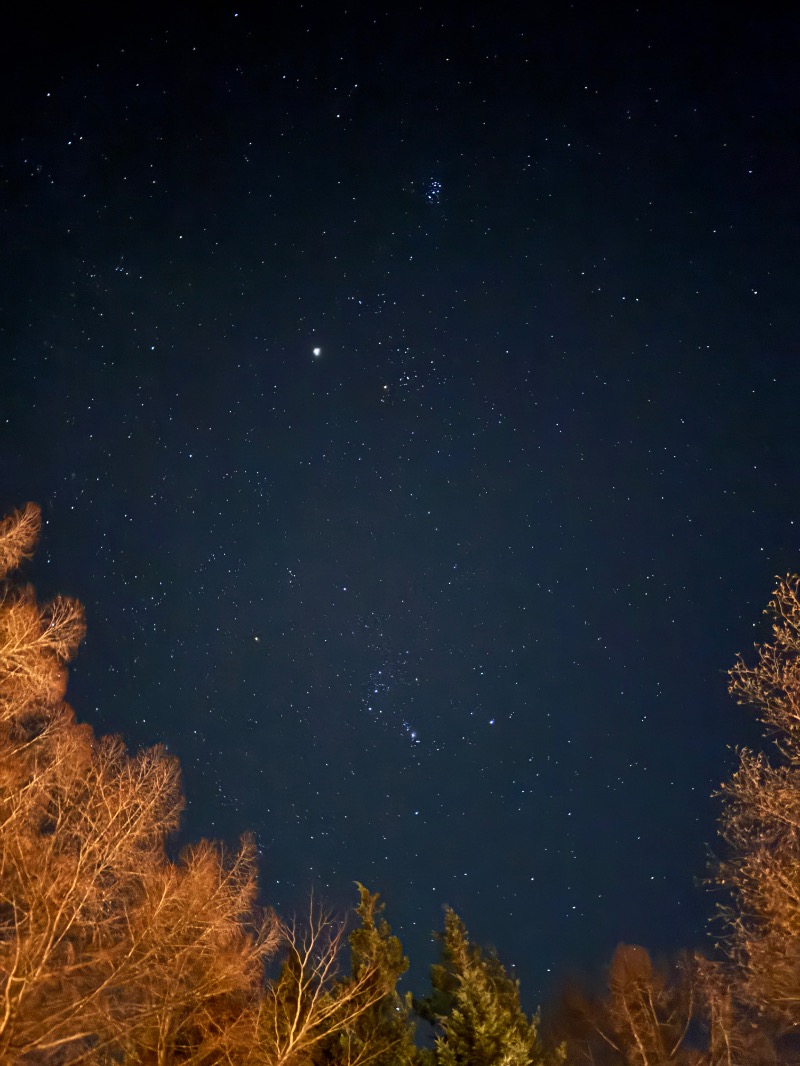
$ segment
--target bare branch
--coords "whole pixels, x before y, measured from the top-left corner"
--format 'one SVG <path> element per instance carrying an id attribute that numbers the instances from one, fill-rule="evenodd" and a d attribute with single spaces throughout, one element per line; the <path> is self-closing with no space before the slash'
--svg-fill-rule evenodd
<path id="1" fill-rule="evenodd" d="M 272 1066 L 289 1066 L 306 1061 L 312 1049 L 335 1033 L 347 1033 L 361 1016 L 384 998 L 389 990 L 376 964 L 366 966 L 356 975 L 346 978 L 341 977 L 342 957 L 346 943 L 345 923 L 335 921 L 330 914 L 318 906 L 312 897 L 306 922 L 302 925 L 295 920 L 282 923 L 281 932 L 285 960 L 280 976 L 268 986 L 255 1018 L 258 1051 L 254 1061 Z"/>
<path id="2" fill-rule="evenodd" d="M 39 535 L 41 523 L 41 512 L 37 505 L 29 502 L 20 510 L 14 511 L 0 522 L 0 581 L 19 566 L 23 559 L 30 558 Z"/>

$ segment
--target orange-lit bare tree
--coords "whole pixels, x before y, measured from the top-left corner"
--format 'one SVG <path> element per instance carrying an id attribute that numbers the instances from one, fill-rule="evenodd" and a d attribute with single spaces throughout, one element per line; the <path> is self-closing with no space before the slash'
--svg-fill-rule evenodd
<path id="1" fill-rule="evenodd" d="M 655 966 L 646 950 L 638 945 L 619 944 L 608 972 L 608 992 L 605 999 L 597 1000 L 585 996 L 576 988 L 566 991 L 556 1031 L 566 1042 L 568 1063 L 572 1066 L 698 1066 L 707 1061 L 686 1046 L 686 1039 L 695 1009 L 695 978 L 692 965 L 685 958 L 672 965 Z"/>
<path id="2" fill-rule="evenodd" d="M 342 973 L 347 940 L 345 923 L 336 920 L 312 899 L 305 922 L 289 921 L 281 925 L 283 963 L 279 977 L 268 985 L 253 1018 L 255 1037 L 252 1055 L 247 1061 L 255 1066 L 297 1066 L 312 1062 L 322 1045 L 338 1034 L 347 1042 L 348 1033 L 354 1035 L 358 1022 L 395 991 L 396 975 L 376 951 L 374 957 L 363 958 L 349 975 Z M 373 1057 L 360 1040 L 354 1040 L 352 1054 L 343 1056 L 350 1066 L 365 1066 Z"/>
<path id="3" fill-rule="evenodd" d="M 776 1066 L 778 1060 L 771 1034 L 765 1031 L 751 1005 L 741 998 L 738 976 L 734 969 L 724 961 L 713 961 L 696 954 L 695 959 L 696 988 L 699 1005 L 699 1020 L 706 1035 L 705 1050 L 697 1057 L 697 1066 Z"/>
<path id="4" fill-rule="evenodd" d="M 275 920 L 254 910 L 256 879 L 253 845 L 247 840 L 231 858 L 218 846 L 203 841 L 175 863 L 166 856 L 165 839 L 177 826 L 183 804 L 177 763 L 159 747 L 131 756 L 117 738 L 95 739 L 89 727 L 76 725 L 71 709 L 64 703 L 65 669 L 84 631 L 81 605 L 62 597 L 40 607 L 30 589 L 13 589 L 7 576 L 32 551 L 39 528 L 39 510 L 31 504 L 0 523 L 0 850 L 0 1062 L 102 1062 L 203 1064 L 223 1062 L 241 1042 L 241 1025 L 261 987 L 263 961 L 276 942 Z"/>
<path id="5" fill-rule="evenodd" d="M 255 850 L 249 841 L 228 861 L 219 845 L 204 841 L 184 852 L 181 863 L 159 863 L 147 873 L 146 890 L 136 911 L 134 933 L 128 938 L 128 953 L 121 973 L 132 972 L 120 1004 L 104 999 L 108 1030 L 115 1035 L 114 1045 L 124 1050 L 126 1063 L 172 1063 L 198 1064 L 242 1061 L 251 1034 L 247 1023 L 263 986 L 263 958 L 275 948 L 278 928 L 272 920 L 253 921 L 256 886 Z"/>
<path id="6" fill-rule="evenodd" d="M 616 1040 L 622 1047 L 626 1061 L 637 1066 L 659 1066 L 663 1063 L 686 1061 L 684 1042 L 694 1009 L 693 980 L 685 962 L 681 961 L 669 971 L 654 967 L 647 951 L 638 945 L 620 945 L 615 954 L 609 974 L 609 1014 Z"/>
<path id="7" fill-rule="evenodd" d="M 722 909 L 726 936 L 722 938 L 741 983 L 741 990 L 760 1015 L 776 1024 L 780 1033 L 800 1034 L 800 577 L 788 576 L 779 581 L 767 611 L 772 617 L 772 641 L 757 647 L 757 662 L 749 667 L 740 656 L 730 673 L 730 690 L 739 702 L 753 705 L 775 745 L 774 758 L 745 749 L 739 752 L 739 765 L 731 780 L 722 786 L 721 833 L 728 846 L 728 856 L 717 872 L 716 881 L 730 892 L 731 906 Z"/>

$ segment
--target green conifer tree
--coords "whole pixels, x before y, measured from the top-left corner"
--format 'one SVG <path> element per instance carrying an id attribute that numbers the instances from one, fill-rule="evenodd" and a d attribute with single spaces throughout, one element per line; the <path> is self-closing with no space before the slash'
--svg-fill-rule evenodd
<path id="1" fill-rule="evenodd" d="M 565 1060 L 562 1051 L 548 1052 L 539 1040 L 537 1015 L 529 1019 L 521 1008 L 518 982 L 510 976 L 494 953 L 483 953 L 479 947 L 470 943 L 464 926 L 457 914 L 448 908 L 445 915 L 445 927 L 442 936 L 442 963 L 432 968 L 433 995 L 417 1007 L 421 1014 L 436 1025 L 435 1063 L 439 1066 L 552 1066 Z"/>
<path id="2" fill-rule="evenodd" d="M 317 1060 L 322 1066 L 410 1066 L 417 1061 L 418 1052 L 414 1042 L 415 1025 L 411 1019 L 411 997 L 403 998 L 397 991 L 397 982 L 409 967 L 399 939 L 391 934 L 390 926 L 383 916 L 384 905 L 380 903 L 378 894 L 372 894 L 363 885 L 357 884 L 360 900 L 356 911 L 360 925 L 350 934 L 350 983 L 361 984 L 368 981 L 363 993 L 375 1001 L 355 1019 L 353 1025 L 336 1033 L 325 1043 Z M 378 999 L 373 996 L 375 989 L 381 993 Z"/>

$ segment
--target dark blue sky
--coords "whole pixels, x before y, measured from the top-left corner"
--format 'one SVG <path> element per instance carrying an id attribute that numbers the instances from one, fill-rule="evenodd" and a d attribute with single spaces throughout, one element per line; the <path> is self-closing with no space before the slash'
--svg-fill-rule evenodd
<path id="1" fill-rule="evenodd" d="M 725 696 L 725 669 L 754 641 L 775 574 L 798 568 L 798 242 L 797 20 L 715 13 L 684 3 L 649 12 L 626 5 L 542 9 L 531 15 L 475 4 L 396 12 L 289 5 L 274 19 L 254 4 L 202 16 L 157 9 L 125 24 L 109 13 L 19 24 L 6 38 L 0 179 L 3 261 L 0 504 L 40 501 L 48 524 L 31 575 L 43 592 L 68 591 L 86 603 L 90 633 L 72 674 L 70 696 L 79 717 L 136 745 L 166 742 L 185 770 L 187 838 L 254 831 L 263 851 L 265 900 L 292 910 L 313 886 L 342 908 L 353 901 L 355 879 L 383 893 L 420 987 L 445 902 L 457 908 L 473 935 L 517 967 L 527 1005 L 537 1004 L 567 969 L 600 970 L 620 939 L 662 951 L 703 944 L 713 901 L 696 885 L 715 834 L 712 791 L 732 769 L 731 745 L 755 740 L 755 727 Z"/>

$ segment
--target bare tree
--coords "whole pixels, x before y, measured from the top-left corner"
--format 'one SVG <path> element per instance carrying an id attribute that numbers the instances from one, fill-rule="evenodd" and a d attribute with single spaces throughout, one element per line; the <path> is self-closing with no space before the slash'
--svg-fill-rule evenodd
<path id="1" fill-rule="evenodd" d="M 615 952 L 608 974 L 608 994 L 603 1000 L 585 996 L 577 987 L 566 990 L 562 1008 L 554 1026 L 555 1034 L 567 1043 L 567 1063 L 582 1066 L 698 1066 L 703 1060 L 687 1046 L 686 1039 L 695 1011 L 695 979 L 692 965 L 684 957 L 671 965 L 654 966 L 647 950 L 637 945 L 620 944 Z"/>
<path id="2" fill-rule="evenodd" d="M 64 699 L 65 667 L 84 634 L 81 605 L 62 597 L 40 607 L 30 589 L 14 590 L 7 583 L 8 570 L 31 552 L 38 524 L 38 511 L 30 506 L 0 524 L 0 575 L 7 580 L 0 596 L 0 1061 L 33 1064 L 125 1061 L 130 1064 L 221 1063 L 241 1044 L 244 1020 L 250 1018 L 263 982 L 263 963 L 278 939 L 275 918 L 256 910 L 255 851 L 248 839 L 231 857 L 218 845 L 202 842 L 174 862 L 167 856 L 166 839 L 177 828 L 183 804 L 178 763 L 158 747 L 131 756 L 117 737 L 95 738 L 88 727 L 78 725 Z"/>
<path id="3" fill-rule="evenodd" d="M 23 509 L 15 511 L 0 521 L 0 580 L 4 579 L 7 574 L 17 569 L 23 559 L 31 558 L 39 534 L 41 523 L 41 513 L 38 505 L 28 502 Z"/>
<path id="4" fill-rule="evenodd" d="M 775 1066 L 777 1059 L 772 1041 L 761 1025 L 759 1017 L 748 1003 L 741 1000 L 736 972 L 723 962 L 712 961 L 698 954 L 694 960 L 701 1020 L 707 1033 L 706 1051 L 698 1058 L 698 1066 Z"/>
<path id="5" fill-rule="evenodd" d="M 730 691 L 740 703 L 753 704 L 776 748 L 775 760 L 746 749 L 739 751 L 739 765 L 731 780 L 722 786 L 721 833 L 728 846 L 728 856 L 715 873 L 716 882 L 730 892 L 730 905 L 720 909 L 725 928 L 723 943 L 740 978 L 741 991 L 761 1015 L 774 1022 L 781 1033 L 800 1033 L 800 577 L 788 576 L 779 581 L 767 611 L 772 618 L 772 641 L 756 647 L 757 662 L 749 667 L 740 656 L 730 673 Z"/>
<path id="6" fill-rule="evenodd" d="M 277 925 L 270 916 L 254 921 L 254 900 L 257 889 L 255 848 L 250 840 L 229 859 L 220 846 L 205 841 L 187 850 L 179 864 L 156 863 L 146 876 L 146 888 L 132 924 L 123 968 L 124 994 L 119 1003 L 105 998 L 109 1029 L 115 1036 L 115 1044 L 126 1051 L 126 1063 L 173 1063 L 178 1052 L 184 1066 L 222 1061 L 243 1051 L 246 1023 L 263 985 L 263 961 L 276 947 Z"/>
<path id="7" fill-rule="evenodd" d="M 656 1066 L 678 1060 L 692 1015 L 694 1005 L 692 982 L 683 963 L 675 967 L 670 981 L 666 973 L 655 970 L 647 950 L 637 945 L 620 945 L 615 954 L 609 974 L 609 1015 L 618 1041 L 623 1047 L 627 1061 L 633 1066 Z"/>
<path id="8" fill-rule="evenodd" d="M 253 1023 L 256 1035 L 252 1054 L 247 1062 L 269 1066 L 294 1066 L 311 1061 L 313 1054 L 323 1042 L 338 1033 L 347 1034 L 361 1018 L 394 989 L 393 981 L 376 958 L 349 976 L 342 975 L 347 938 L 345 922 L 337 921 L 311 898 L 306 920 L 302 923 L 295 920 L 282 923 L 281 929 L 284 960 L 279 976 L 267 985 L 264 995 L 255 1012 Z M 353 1060 L 353 1065 L 370 1061 L 363 1052 Z"/>

